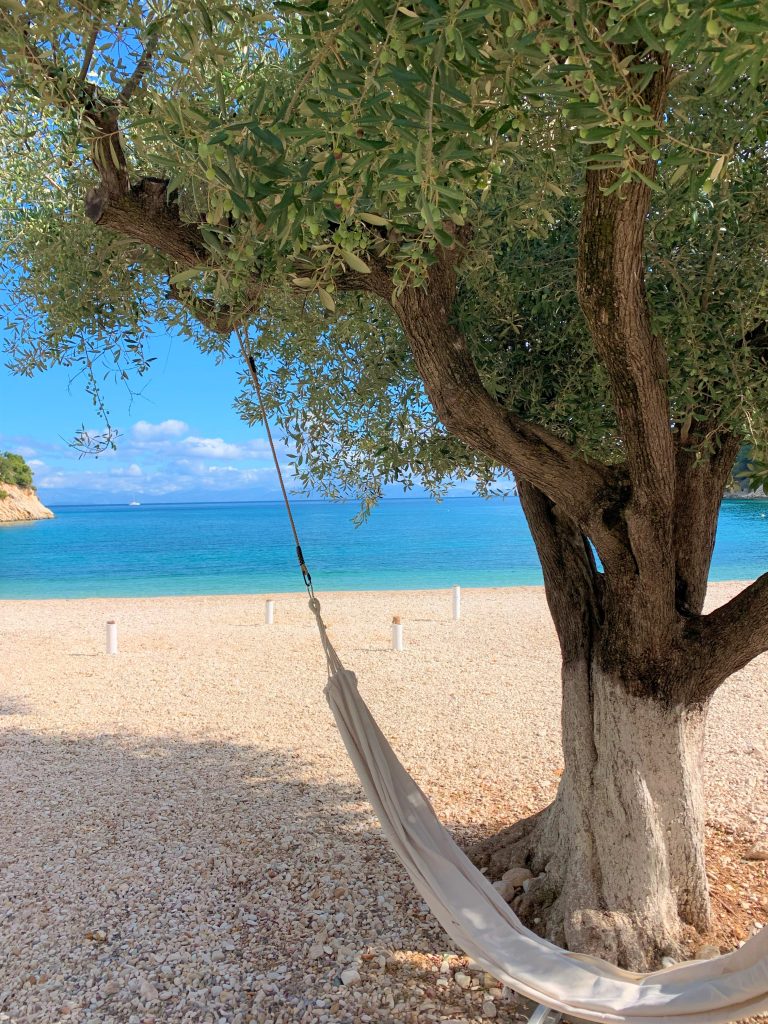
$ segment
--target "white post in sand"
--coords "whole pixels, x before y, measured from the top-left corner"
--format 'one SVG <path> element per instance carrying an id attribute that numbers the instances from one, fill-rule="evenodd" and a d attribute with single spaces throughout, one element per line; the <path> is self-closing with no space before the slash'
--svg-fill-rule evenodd
<path id="1" fill-rule="evenodd" d="M 274 612 L 275 602 L 271 599 L 267 599 L 265 605 L 265 624 L 270 625 L 274 624 Z"/>
<path id="2" fill-rule="evenodd" d="M 392 622 L 392 649 L 395 651 L 403 651 L 403 629 L 400 618 L 399 616 L 394 616 Z"/>
<path id="3" fill-rule="evenodd" d="M 106 626 L 106 653 L 109 655 L 116 655 L 118 652 L 117 627 L 115 620 L 108 620 Z"/>
<path id="4" fill-rule="evenodd" d="M 452 616 L 454 621 L 458 621 L 461 616 L 461 587 L 457 585 L 452 588 Z"/>

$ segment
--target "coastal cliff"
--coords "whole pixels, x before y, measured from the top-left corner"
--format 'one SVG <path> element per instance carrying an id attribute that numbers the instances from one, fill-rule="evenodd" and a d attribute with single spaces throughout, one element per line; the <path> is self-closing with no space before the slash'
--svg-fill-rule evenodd
<path id="1" fill-rule="evenodd" d="M 0 523 L 17 522 L 53 518 L 54 514 L 42 504 L 37 495 L 33 482 L 33 471 L 20 454 L 6 451 L 0 455 Z"/>
<path id="2" fill-rule="evenodd" d="M 5 482 L 0 482 L 0 523 L 14 522 L 54 518 L 53 512 L 43 505 L 33 488 L 28 488 Z"/>

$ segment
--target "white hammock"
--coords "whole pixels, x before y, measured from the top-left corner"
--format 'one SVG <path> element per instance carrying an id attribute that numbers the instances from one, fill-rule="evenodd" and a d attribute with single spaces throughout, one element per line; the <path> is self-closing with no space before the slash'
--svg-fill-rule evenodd
<path id="1" fill-rule="evenodd" d="M 391 846 L 438 921 L 455 943 L 494 977 L 517 992 L 556 1011 L 587 1020 L 633 1024 L 720 1024 L 768 1011 L 768 926 L 735 951 L 719 958 L 685 963 L 647 974 L 626 972 L 600 959 L 564 951 L 526 928 L 482 873 L 476 869 L 439 822 L 427 798 L 397 758 L 360 695 L 355 674 L 343 668 L 321 625 L 321 634 L 329 663 L 329 680 L 325 692 L 350 758 Z"/>

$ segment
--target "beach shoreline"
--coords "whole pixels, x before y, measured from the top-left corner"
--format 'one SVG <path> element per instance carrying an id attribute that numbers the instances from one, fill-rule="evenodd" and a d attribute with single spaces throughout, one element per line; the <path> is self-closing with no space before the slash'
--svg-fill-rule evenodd
<path id="1" fill-rule="evenodd" d="M 156 601 L 160 602 L 175 601 L 184 602 L 229 600 L 236 601 L 243 600 L 264 601 L 268 599 L 294 602 L 298 599 L 307 598 L 306 586 L 300 582 L 300 574 L 297 568 L 298 581 L 294 589 L 266 589 L 226 592 L 147 594 L 123 594 L 88 596 L 10 597 L 0 595 L 0 606 L 46 605 L 59 603 L 70 604 L 100 602 L 106 604 L 117 602 Z M 511 584 L 463 585 L 458 577 L 454 585 L 439 584 L 418 586 L 341 588 L 337 589 L 314 584 L 318 600 L 324 597 L 347 599 L 403 595 L 407 599 L 420 596 L 448 594 L 446 607 L 450 619 L 451 601 L 450 596 L 454 586 L 460 586 L 462 594 L 489 593 L 514 595 L 521 592 L 530 591 L 544 595 L 545 584 L 529 582 Z M 711 610 L 754 581 L 756 576 L 709 580 L 705 612 Z"/>

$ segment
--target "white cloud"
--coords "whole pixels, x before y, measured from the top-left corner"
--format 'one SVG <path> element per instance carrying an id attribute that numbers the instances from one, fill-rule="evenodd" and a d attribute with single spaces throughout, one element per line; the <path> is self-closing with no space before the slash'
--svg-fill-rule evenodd
<path id="1" fill-rule="evenodd" d="M 33 468 L 38 469 L 45 466 L 45 461 L 38 459 L 29 459 L 28 464 Z"/>
<path id="2" fill-rule="evenodd" d="M 142 501 L 173 500 L 177 494 L 197 500 L 208 500 L 226 495 L 226 500 L 274 495 L 277 484 L 267 441 L 262 437 L 245 435 L 229 441 L 222 437 L 206 437 L 190 433 L 192 428 L 184 421 L 168 419 L 156 422 L 141 420 L 133 424 L 117 441 L 117 449 L 97 458 L 80 459 L 66 446 L 59 445 L 56 450 L 37 445 L 41 458 L 36 460 L 36 482 L 52 501 L 114 501 L 118 503 L 134 498 Z M 290 480 L 292 475 L 289 469 L 286 474 Z M 33 438 L 17 439 L 33 442 Z M 285 450 L 280 446 L 282 459 Z"/>
<path id="3" fill-rule="evenodd" d="M 64 486 L 67 486 L 68 482 L 67 477 L 62 473 L 54 473 L 54 474 L 41 478 L 36 481 L 37 488 L 52 488 Z"/>
<path id="4" fill-rule="evenodd" d="M 119 503 L 137 498 L 144 502 L 150 500 L 171 500 L 179 493 L 196 496 L 194 500 L 226 500 L 273 496 L 277 491 L 277 481 L 272 466 L 244 468 L 229 464 L 210 464 L 195 460 L 182 466 L 177 463 L 154 470 L 143 472 L 139 479 L 125 468 L 111 466 L 108 471 L 77 468 L 65 471 L 49 471 L 38 480 L 39 487 L 50 493 L 48 501 L 87 502 L 93 500 L 105 500 Z M 286 478 L 291 481 L 290 472 Z"/>
<path id="5" fill-rule="evenodd" d="M 269 448 L 267 442 L 260 438 L 254 439 L 242 444 L 227 442 L 221 438 L 208 438 L 189 436 L 181 442 L 185 452 L 194 457 L 213 459 L 233 459 L 237 460 L 259 458 L 269 455 Z"/>
<path id="6" fill-rule="evenodd" d="M 221 438 L 205 438 L 189 436 L 183 442 L 185 448 L 191 455 L 204 458 L 238 459 L 243 457 L 244 453 L 242 446 L 226 442 Z"/>
<path id="7" fill-rule="evenodd" d="M 250 488 L 254 485 L 268 485 L 273 488 L 276 483 L 273 470 L 269 467 L 242 469 L 232 466 L 216 466 L 212 465 L 205 468 L 195 479 L 199 485 L 213 492 L 238 492 L 243 493 L 243 489 Z"/>
<path id="8" fill-rule="evenodd" d="M 148 441 L 163 440 L 171 438 L 177 438 L 188 432 L 189 426 L 184 421 L 173 419 L 168 419 L 156 424 L 143 420 L 138 421 L 133 425 L 132 434 L 137 441 Z"/>
<path id="9" fill-rule="evenodd" d="M 189 426 L 181 420 L 167 420 L 157 424 L 140 421 L 133 426 L 130 438 L 117 448 L 123 453 L 139 459 L 142 463 L 148 454 L 158 458 L 171 458 L 181 465 L 185 459 L 222 460 L 240 460 L 261 459 L 269 454 L 267 442 L 262 438 L 253 438 L 241 443 L 230 442 L 221 437 L 204 437 L 193 435 L 184 436 L 189 430 Z"/>

